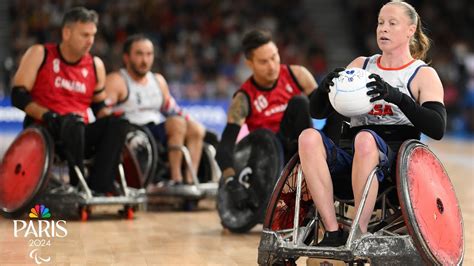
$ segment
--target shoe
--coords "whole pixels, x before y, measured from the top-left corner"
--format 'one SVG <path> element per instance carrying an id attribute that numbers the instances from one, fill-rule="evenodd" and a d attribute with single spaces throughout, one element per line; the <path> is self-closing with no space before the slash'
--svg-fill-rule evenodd
<path id="1" fill-rule="evenodd" d="M 331 231 L 333 232 L 327 231 L 325 232 L 323 238 L 317 245 L 318 246 L 332 247 L 336 247 L 345 245 L 348 237 L 348 232 L 346 232 L 342 229 L 337 230 L 339 231 Z"/>
<path id="2" fill-rule="evenodd" d="M 174 187 L 183 185 L 183 182 L 179 181 L 171 180 L 165 179 L 167 180 L 163 180 L 158 183 L 158 187 Z"/>
<path id="3" fill-rule="evenodd" d="M 105 192 L 98 191 L 92 190 L 91 191 L 91 195 L 94 197 L 107 197 L 107 193 Z"/>

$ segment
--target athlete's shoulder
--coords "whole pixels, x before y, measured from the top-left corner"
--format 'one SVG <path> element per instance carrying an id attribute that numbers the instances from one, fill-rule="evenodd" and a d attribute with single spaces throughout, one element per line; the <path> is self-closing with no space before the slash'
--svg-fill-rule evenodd
<path id="1" fill-rule="evenodd" d="M 439 77 L 437 71 L 432 67 L 427 65 L 423 65 L 423 67 L 420 67 L 417 74 L 416 73 L 416 78 L 421 79 L 425 79 L 429 80 L 434 79 L 439 79 Z"/>
<path id="2" fill-rule="evenodd" d="M 356 58 L 347 66 L 347 68 L 354 67 L 360 68 L 364 68 L 367 62 L 371 57 L 361 56 L 360 56 Z"/>
<path id="3" fill-rule="evenodd" d="M 168 94 L 169 88 L 168 89 L 168 84 L 165 78 L 162 74 L 158 73 L 148 72 L 151 73 L 154 78 L 158 84 L 159 88 L 164 92 L 162 93 Z"/>
<path id="4" fill-rule="evenodd" d="M 301 91 L 305 92 L 308 96 L 317 86 L 317 83 L 315 79 L 311 73 L 306 67 L 299 65 L 293 65 L 289 66 L 290 73 L 294 81 L 297 85 Z"/>
<path id="5" fill-rule="evenodd" d="M 21 60 L 20 65 L 22 69 L 35 69 L 36 72 L 44 62 L 45 60 L 45 55 L 46 53 L 43 45 L 39 44 L 36 44 L 29 47 L 24 54 Z"/>
<path id="6" fill-rule="evenodd" d="M 45 46 L 41 44 L 36 44 L 31 46 L 27 49 L 27 50 L 24 55 L 24 57 L 29 58 L 39 58 L 42 60 L 45 54 Z"/>
<path id="7" fill-rule="evenodd" d="M 92 56 L 94 63 L 96 68 L 100 67 L 101 68 L 105 68 L 105 66 L 101 58 L 97 56 Z"/>
<path id="8" fill-rule="evenodd" d="M 119 72 L 121 71 L 111 71 L 113 72 L 109 72 L 107 75 L 107 78 L 116 79 L 123 79 L 123 77 L 121 73 Z"/>
<path id="9" fill-rule="evenodd" d="M 35 44 L 31 46 L 30 46 L 27 51 L 28 51 L 36 53 L 44 53 L 45 48 L 46 46 L 42 44 Z"/>
<path id="10" fill-rule="evenodd" d="M 308 71 L 304 66 L 298 65 L 287 65 L 288 70 L 294 74 L 297 74 L 303 72 Z"/>
<path id="11" fill-rule="evenodd" d="M 126 82 L 123 76 L 120 72 L 121 71 L 115 71 L 108 74 L 107 73 L 105 85 L 107 91 L 111 90 L 118 91 L 126 90 Z"/>
<path id="12" fill-rule="evenodd" d="M 150 72 L 155 78 L 157 80 L 161 83 L 160 84 L 164 82 L 165 84 L 166 82 L 166 80 L 162 74 L 157 72 Z"/>

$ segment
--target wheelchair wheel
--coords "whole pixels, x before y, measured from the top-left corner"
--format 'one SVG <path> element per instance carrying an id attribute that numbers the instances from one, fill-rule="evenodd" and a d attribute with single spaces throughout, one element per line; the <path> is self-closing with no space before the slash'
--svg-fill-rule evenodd
<path id="1" fill-rule="evenodd" d="M 21 215 L 35 199 L 47 184 L 49 171 L 52 162 L 54 151 L 54 146 L 50 136 L 43 128 L 37 127 L 30 127 L 21 132 L 16 138 L 5 153 L 0 165 L 0 213 L 5 216 L 10 217 L 15 217 Z"/>
<path id="2" fill-rule="evenodd" d="M 425 145 L 415 140 L 411 140 L 404 143 L 400 149 L 397 168 L 397 179 L 398 191 L 402 212 L 409 232 L 419 252 L 428 264 L 451 265 L 458 265 L 462 264 L 464 253 L 464 242 L 462 217 L 457 199 L 449 177 L 440 161 Z"/>
<path id="3" fill-rule="evenodd" d="M 239 182 L 246 196 L 244 200 L 237 202 L 235 194 L 223 178 L 220 179 L 217 197 L 217 208 L 223 226 L 233 232 L 238 233 L 242 233 L 248 231 L 257 224 L 262 222 L 267 203 L 281 168 L 282 162 L 282 150 L 279 142 L 273 132 L 265 129 L 260 129 L 251 133 L 239 142 L 236 146 L 234 154 L 234 167 L 236 174 L 235 183 Z"/>
<path id="4" fill-rule="evenodd" d="M 266 212 L 264 224 L 263 223 L 264 228 L 274 231 L 279 231 L 293 228 L 295 210 L 295 206 L 297 183 L 297 177 L 298 171 L 301 167 L 298 154 L 295 154 L 289 161 L 283 170 L 276 184 L 270 199 Z M 314 205 L 309 191 L 303 177 L 301 188 L 301 195 L 299 215 L 299 226 L 302 226 L 307 216 L 314 211 Z"/>
<path id="5" fill-rule="evenodd" d="M 301 168 L 300 162 L 298 154 L 295 154 L 288 162 L 282 171 L 271 196 L 267 208 L 263 225 L 264 230 L 277 232 L 282 236 L 287 238 L 289 242 L 292 235 L 294 222 L 297 185 L 297 176 Z M 314 205 L 305 181 L 303 177 L 301 185 L 301 194 L 298 223 L 299 227 L 308 226 L 306 230 L 298 230 L 303 237 L 303 242 L 308 245 L 314 240 L 318 229 L 318 223 L 309 223 L 314 216 Z M 261 240 L 259 247 L 259 264 L 261 259 L 266 262 L 262 265 L 296 265 L 297 256 L 280 257 L 276 256 L 272 258 L 268 257 L 264 260 L 267 249 L 265 242 Z"/>
<path id="6" fill-rule="evenodd" d="M 136 125 L 131 125 L 131 129 L 127 135 L 124 149 L 122 154 L 126 180 L 128 186 L 136 188 L 144 188 L 151 180 L 156 171 L 158 155 L 156 143 L 152 134 L 147 128 Z"/>

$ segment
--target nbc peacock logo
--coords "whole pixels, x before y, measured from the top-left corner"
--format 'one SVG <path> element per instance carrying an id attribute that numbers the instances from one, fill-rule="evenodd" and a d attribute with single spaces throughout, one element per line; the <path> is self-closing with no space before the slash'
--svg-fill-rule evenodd
<path id="1" fill-rule="evenodd" d="M 35 219 L 46 219 L 51 218 L 51 214 L 49 208 L 42 204 L 36 204 L 34 208 L 31 208 L 29 215 L 30 218 Z"/>

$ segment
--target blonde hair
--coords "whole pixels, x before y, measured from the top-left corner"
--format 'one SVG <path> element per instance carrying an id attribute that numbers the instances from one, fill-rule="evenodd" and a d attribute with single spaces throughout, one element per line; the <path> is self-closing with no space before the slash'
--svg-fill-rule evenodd
<path id="1" fill-rule="evenodd" d="M 413 36 L 410 41 L 410 52 L 414 59 L 418 59 L 425 60 L 428 50 L 430 49 L 431 43 L 430 39 L 427 37 L 423 31 L 421 20 L 417 12 L 413 6 L 406 2 L 399 0 L 393 0 L 387 4 L 396 5 L 404 8 L 406 14 L 409 18 L 412 23 L 416 25 L 416 30 Z"/>

